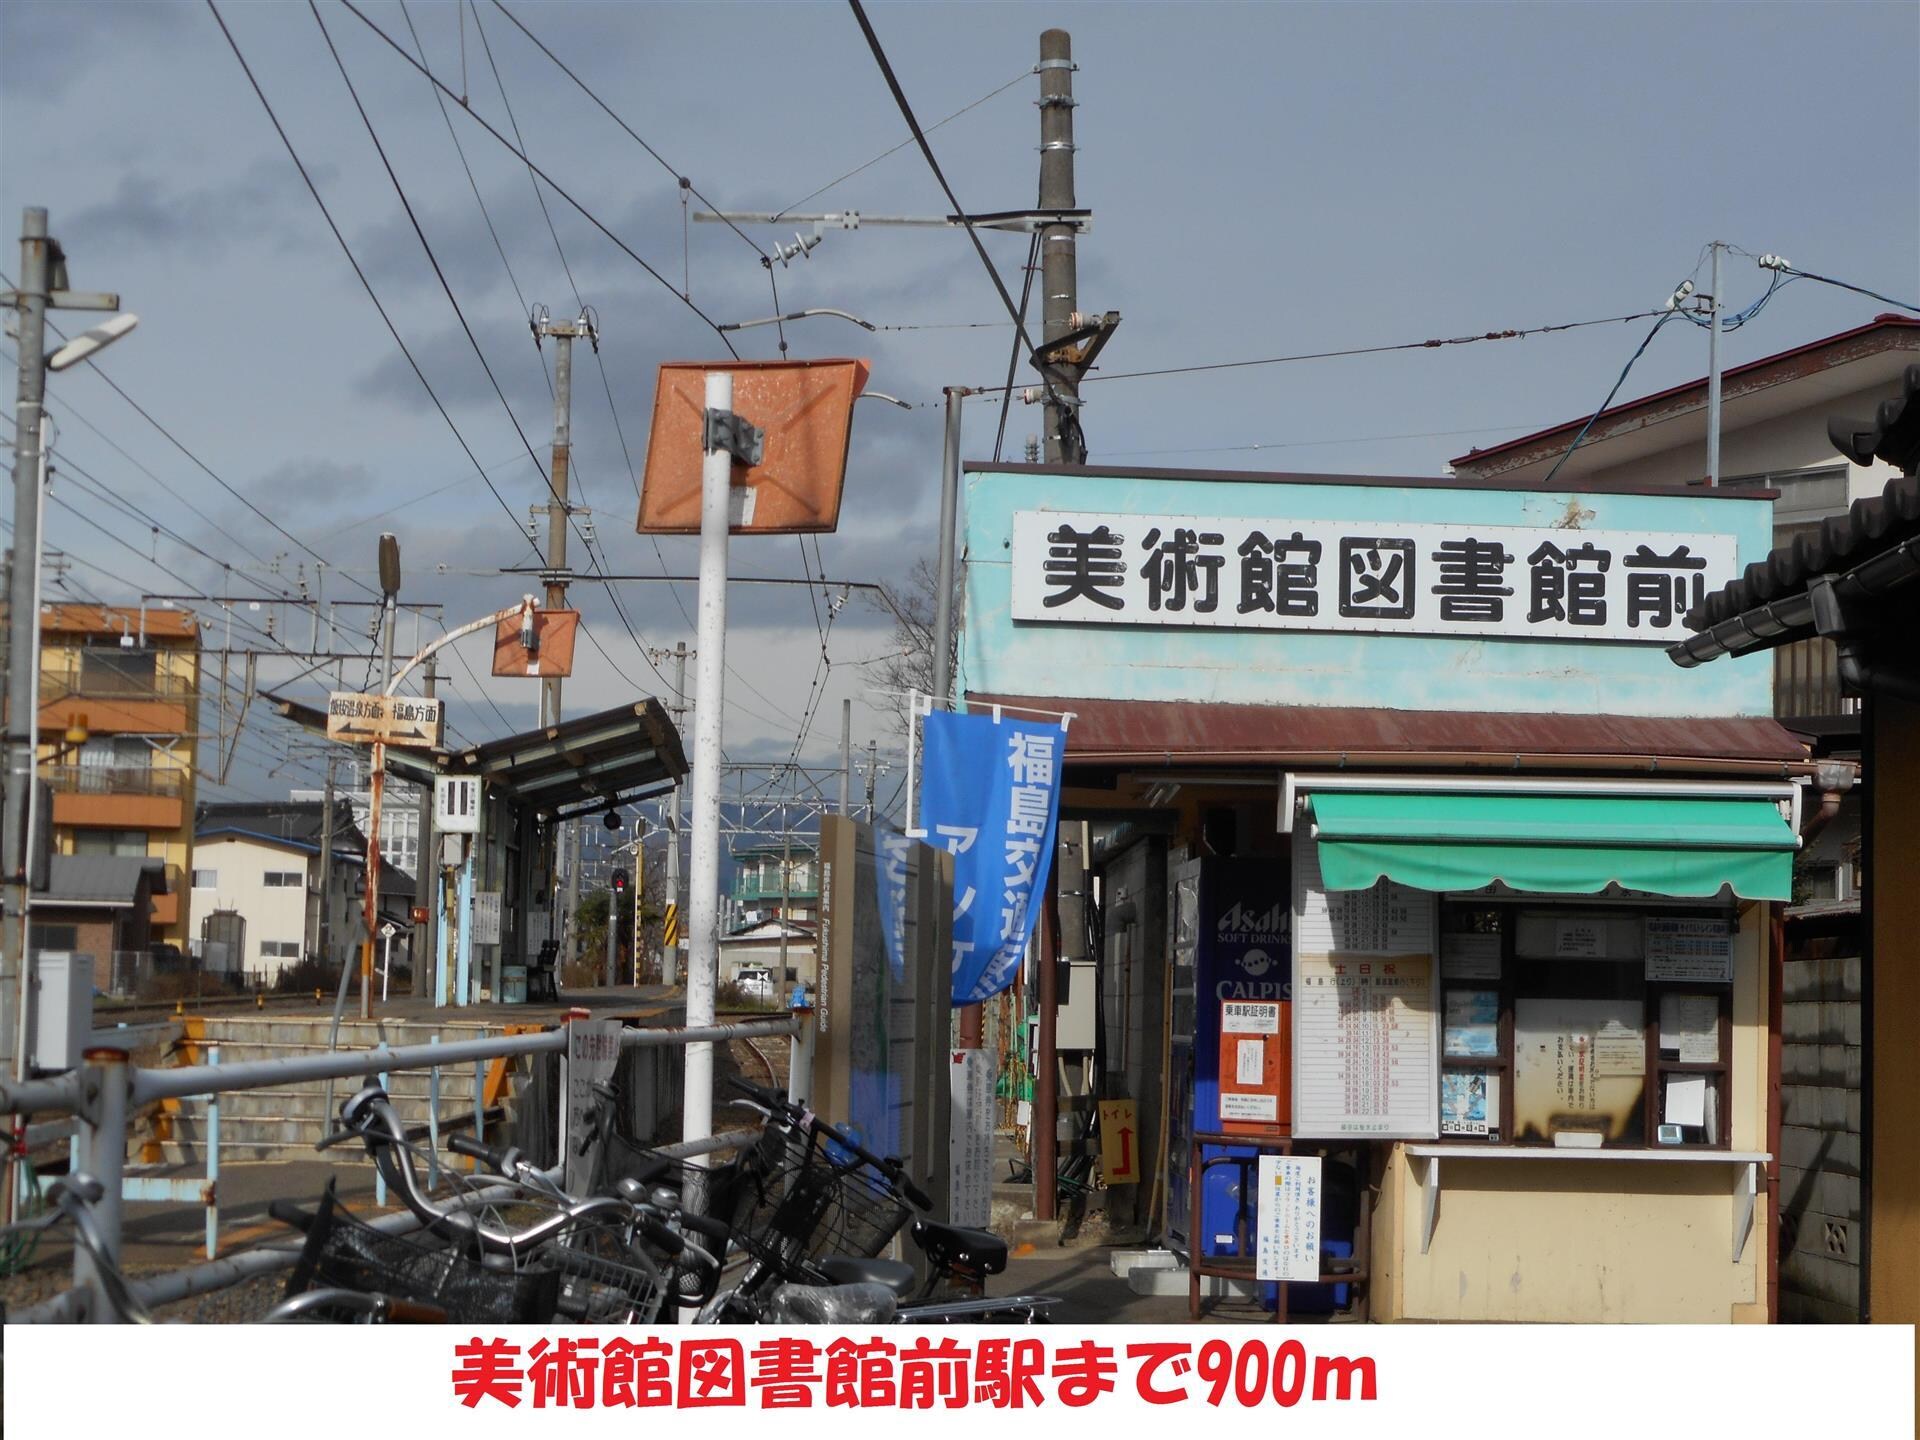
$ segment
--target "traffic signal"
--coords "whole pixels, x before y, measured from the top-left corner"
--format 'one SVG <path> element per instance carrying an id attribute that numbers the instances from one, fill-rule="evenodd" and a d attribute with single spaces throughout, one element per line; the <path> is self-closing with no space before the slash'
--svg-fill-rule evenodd
<path id="1" fill-rule="evenodd" d="M 1837 417 L 1829 420 L 1828 436 L 1841 453 L 1858 465 L 1871 465 L 1877 460 L 1888 462 L 1910 476 L 1920 469 L 1920 364 L 1909 364 L 1901 375 L 1901 392 L 1881 402 L 1872 421 Z"/>
<path id="2" fill-rule="evenodd" d="M 612 872 L 611 878 L 612 890 L 616 897 L 624 894 L 628 884 L 628 873 L 623 869 L 617 869 Z"/>

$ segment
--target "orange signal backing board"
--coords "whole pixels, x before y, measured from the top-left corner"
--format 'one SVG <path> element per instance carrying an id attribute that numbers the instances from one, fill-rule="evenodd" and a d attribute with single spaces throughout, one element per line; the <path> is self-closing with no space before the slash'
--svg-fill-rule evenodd
<path id="1" fill-rule="evenodd" d="M 563 678 L 571 675 L 580 611 L 536 609 L 534 613 L 537 650 L 531 655 L 521 643 L 521 627 L 518 619 L 502 620 L 496 624 L 492 673 L 496 676 Z"/>
<path id="2" fill-rule="evenodd" d="M 640 533 L 694 534 L 700 531 L 705 375 L 722 370 L 734 376 L 733 412 L 765 432 L 764 452 L 760 465 L 734 467 L 731 534 L 832 532 L 837 526 L 850 434 L 852 407 L 869 377 L 868 363 L 853 359 L 766 362 L 673 362 L 660 366 L 637 528 Z"/>

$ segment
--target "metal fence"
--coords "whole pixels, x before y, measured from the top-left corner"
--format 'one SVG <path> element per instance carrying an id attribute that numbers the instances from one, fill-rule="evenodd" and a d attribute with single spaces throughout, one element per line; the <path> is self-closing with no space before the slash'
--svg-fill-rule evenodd
<path id="1" fill-rule="evenodd" d="M 74 1166 L 100 1181 L 104 1193 L 93 1211 L 111 1263 L 119 1263 L 123 1206 L 128 1196 L 126 1161 L 129 1116 L 150 1103 L 172 1099 L 211 1098 L 226 1093 L 417 1070 L 435 1072 L 450 1066 L 474 1066 L 476 1121 L 480 1118 L 485 1065 L 494 1060 L 567 1053 L 569 1033 L 564 1026 L 531 1034 L 487 1036 L 469 1040 L 327 1052 L 269 1060 L 163 1068 L 135 1067 L 123 1049 L 88 1049 L 83 1066 L 58 1076 L 34 1080 L 0 1080 L 0 1114 L 24 1116 L 69 1115 L 75 1117 Z M 705 1045 L 758 1036 L 791 1037 L 790 1093 L 803 1100 L 810 1087 L 813 1048 L 810 1012 L 798 1011 L 774 1018 L 694 1028 L 623 1029 L 619 1038 L 623 1051 L 665 1046 Z M 149 1305 L 221 1288 L 293 1263 L 294 1252 L 277 1251 L 272 1261 L 251 1259 L 257 1252 L 199 1267 L 183 1288 L 162 1276 L 133 1289 Z M 9 1320 L 111 1320 L 106 1285 L 85 1245 L 74 1246 L 74 1288 Z M 737 1144 L 692 1137 L 690 1155 Z"/>

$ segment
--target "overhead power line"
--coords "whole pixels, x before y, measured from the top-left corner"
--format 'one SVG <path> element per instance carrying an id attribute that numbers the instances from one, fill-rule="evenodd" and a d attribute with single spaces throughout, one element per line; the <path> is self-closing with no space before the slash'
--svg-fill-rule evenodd
<path id="1" fill-rule="evenodd" d="M 546 171 L 532 162 L 521 147 L 516 146 L 479 113 L 463 105 L 463 110 L 493 138 L 531 168 L 549 187 L 680 303 L 691 311 L 726 343 L 730 354 L 737 359 L 738 353 L 713 319 L 676 288 L 650 263 L 579 202 Z M 379 37 L 409 66 L 432 82 L 436 88 L 455 99 L 460 98 L 425 66 L 412 56 L 350 0 L 341 0 L 344 7 Z"/>
<path id="2" fill-rule="evenodd" d="M 341 231 L 220 12 L 214 0 L 207 0 L 208 6 L 269 119 L 360 283 L 379 313 L 387 329 L 457 441 L 519 535 L 526 536 L 518 517 L 489 477 L 409 349 Z M 544 564 L 544 556 L 529 538 L 528 543 Z"/>

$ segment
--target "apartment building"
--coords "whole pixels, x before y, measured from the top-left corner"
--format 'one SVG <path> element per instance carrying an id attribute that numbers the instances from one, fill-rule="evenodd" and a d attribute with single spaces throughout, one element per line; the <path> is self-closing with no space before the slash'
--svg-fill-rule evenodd
<path id="1" fill-rule="evenodd" d="M 52 791 L 53 846 L 57 855 L 139 858 L 162 862 L 165 880 L 151 894 L 150 941 L 188 951 L 192 929 L 185 878 L 192 868 L 196 746 L 200 676 L 200 630 L 194 615 L 171 609 L 66 604 L 42 606 L 38 773 Z"/>

